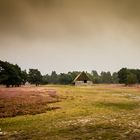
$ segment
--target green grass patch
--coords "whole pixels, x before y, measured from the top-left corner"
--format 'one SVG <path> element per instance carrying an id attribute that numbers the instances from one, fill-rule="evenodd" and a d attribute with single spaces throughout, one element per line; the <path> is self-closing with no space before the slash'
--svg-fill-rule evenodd
<path id="1" fill-rule="evenodd" d="M 114 110 L 128 110 L 128 111 L 139 108 L 139 106 L 140 108 L 139 103 L 131 102 L 115 102 L 117 103 L 111 102 L 98 102 L 100 103 L 96 103 L 95 106 L 101 108 L 106 108 Z"/>

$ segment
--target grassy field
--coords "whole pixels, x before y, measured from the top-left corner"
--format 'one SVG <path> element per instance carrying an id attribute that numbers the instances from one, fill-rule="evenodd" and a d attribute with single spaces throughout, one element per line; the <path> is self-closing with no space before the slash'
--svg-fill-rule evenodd
<path id="1" fill-rule="evenodd" d="M 10 88 L 8 89 L 1 87 L 0 90 L 0 139 L 9 140 L 22 140 L 26 139 L 41 140 L 107 140 L 140 140 L 140 87 L 126 87 L 119 85 L 95 85 L 91 87 L 85 87 L 63 86 L 51 86 L 34 87 L 30 87 Z"/>

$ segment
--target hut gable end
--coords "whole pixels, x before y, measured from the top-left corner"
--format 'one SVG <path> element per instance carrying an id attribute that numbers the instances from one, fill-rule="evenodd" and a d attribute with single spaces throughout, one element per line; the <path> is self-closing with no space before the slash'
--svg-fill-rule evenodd
<path id="1" fill-rule="evenodd" d="M 82 72 L 74 79 L 73 83 L 76 85 L 91 85 L 92 83 L 90 79 L 85 72 Z"/>

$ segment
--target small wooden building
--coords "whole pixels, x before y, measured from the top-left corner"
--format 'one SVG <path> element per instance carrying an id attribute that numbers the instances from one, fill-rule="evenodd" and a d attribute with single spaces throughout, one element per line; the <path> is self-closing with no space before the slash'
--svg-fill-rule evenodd
<path id="1" fill-rule="evenodd" d="M 76 86 L 83 86 L 92 85 L 92 81 L 91 80 L 85 72 L 84 71 L 82 72 L 74 79 L 73 84 Z"/>

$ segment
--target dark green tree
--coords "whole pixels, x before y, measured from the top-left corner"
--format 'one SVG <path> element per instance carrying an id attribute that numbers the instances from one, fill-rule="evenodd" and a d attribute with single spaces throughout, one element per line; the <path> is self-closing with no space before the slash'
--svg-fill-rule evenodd
<path id="1" fill-rule="evenodd" d="M 102 83 L 112 83 L 112 77 L 110 72 L 101 72 L 101 74 L 100 78 Z"/>
<path id="2" fill-rule="evenodd" d="M 129 71 L 134 74 L 136 75 L 137 79 L 137 83 L 140 83 L 140 70 L 138 69 L 130 69 Z"/>
<path id="3" fill-rule="evenodd" d="M 123 68 L 118 72 L 119 82 L 119 83 L 123 83 L 127 85 L 135 84 L 140 82 L 139 80 L 140 76 L 140 70 L 136 69 L 131 69 Z"/>
<path id="4" fill-rule="evenodd" d="M 26 71 L 27 70 L 25 70 L 21 71 L 22 84 L 25 85 L 25 83 L 26 83 L 28 79 L 28 75 Z"/>
<path id="5" fill-rule="evenodd" d="M 62 84 L 71 84 L 72 82 L 71 75 L 69 74 L 61 73 L 59 76 L 59 83 Z"/>
<path id="6" fill-rule="evenodd" d="M 119 83 L 118 73 L 116 72 L 115 71 L 112 75 L 112 83 L 116 84 Z"/>
<path id="7" fill-rule="evenodd" d="M 20 86 L 22 83 L 22 79 L 21 74 L 22 76 L 21 69 L 18 65 L 11 64 L 8 62 L 0 61 L 0 84 L 6 85 L 6 87 L 9 87 L 10 85 L 15 86 Z"/>
<path id="8" fill-rule="evenodd" d="M 136 84 L 138 82 L 136 74 L 135 74 L 131 72 L 130 71 L 127 75 L 127 82 L 124 84 L 129 85 Z"/>
<path id="9" fill-rule="evenodd" d="M 50 79 L 50 75 L 46 74 L 47 75 L 43 75 L 42 78 L 42 83 L 43 85 L 48 84 L 49 84 L 51 80 Z"/>
<path id="10" fill-rule="evenodd" d="M 52 71 L 50 78 L 50 83 L 53 84 L 57 84 L 58 82 L 58 76 L 56 72 L 57 71 Z"/>
<path id="11" fill-rule="evenodd" d="M 29 83 L 34 84 L 37 86 L 42 83 L 42 76 L 39 70 L 37 69 L 29 69 L 28 79 Z"/>
<path id="12" fill-rule="evenodd" d="M 120 71 L 118 73 L 119 83 L 125 83 L 126 85 L 127 81 L 127 76 L 129 72 L 130 71 L 126 68 L 124 68 L 120 69 Z"/>
<path id="13" fill-rule="evenodd" d="M 97 71 L 95 70 L 94 69 L 91 73 L 91 78 L 94 84 L 95 83 L 100 83 L 100 76 L 99 76 Z"/>

